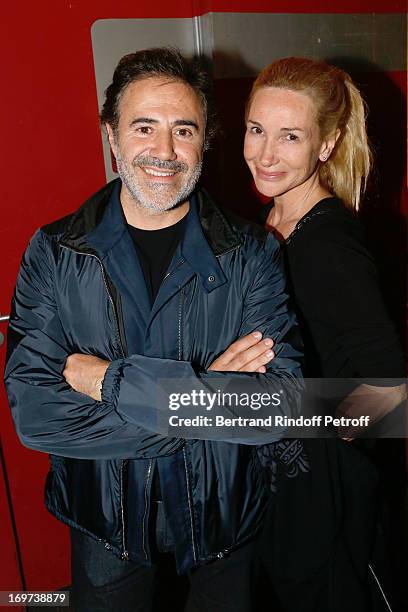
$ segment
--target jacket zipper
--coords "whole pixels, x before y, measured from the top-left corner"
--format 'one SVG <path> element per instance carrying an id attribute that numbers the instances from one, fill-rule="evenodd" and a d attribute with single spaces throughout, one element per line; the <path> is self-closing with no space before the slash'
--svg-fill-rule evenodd
<path id="1" fill-rule="evenodd" d="M 216 257 L 217 259 L 229 253 L 239 249 L 241 246 L 240 244 L 232 247 L 226 251 L 223 252 L 216 255 Z"/>
<path id="2" fill-rule="evenodd" d="M 124 498 L 123 489 L 124 489 L 123 484 L 123 473 L 124 465 L 127 464 L 127 460 L 122 459 L 120 466 L 120 500 L 121 512 L 122 534 L 122 542 L 123 552 L 120 557 L 124 560 L 129 560 L 129 554 L 126 549 L 125 532 L 125 516 L 123 498 Z"/>
<path id="3" fill-rule="evenodd" d="M 181 289 L 179 303 L 178 324 L 178 360 L 181 361 L 183 352 L 182 349 L 182 312 L 184 297 L 184 287 Z"/>
<path id="4" fill-rule="evenodd" d="M 195 540 L 194 533 L 194 525 L 192 505 L 190 486 L 190 482 L 187 465 L 187 460 L 185 450 L 183 447 L 183 454 L 186 483 L 188 502 L 190 521 L 191 536 L 193 556 L 195 562 L 197 562 L 197 556 Z M 182 360 L 182 312 L 184 297 L 184 287 L 180 294 L 179 308 L 178 325 L 178 360 Z"/>
<path id="5" fill-rule="evenodd" d="M 197 562 L 197 557 L 195 541 L 194 534 L 194 527 L 192 507 L 190 487 L 190 481 L 188 473 L 186 453 L 185 452 L 185 447 L 182 450 L 183 453 L 186 481 L 188 500 L 189 511 L 190 517 L 190 522 L 191 536 L 193 556 L 194 562 Z"/>
<path id="6" fill-rule="evenodd" d="M 104 268 L 102 262 L 96 255 L 89 253 L 81 252 L 59 243 L 60 247 L 80 255 L 92 257 L 98 262 L 101 270 L 103 280 L 109 300 L 111 304 L 116 327 L 117 338 L 123 359 L 125 354 L 121 339 L 119 322 L 113 299 L 109 289 Z M 129 560 L 129 553 L 126 549 L 125 528 L 125 518 L 123 492 L 123 472 L 124 466 L 127 460 L 121 460 L 120 469 L 120 503 L 121 515 L 122 537 L 122 541 L 123 551 L 121 555 L 122 560 L 123 559 Z"/>
<path id="7" fill-rule="evenodd" d="M 142 521 L 142 545 L 144 554 L 147 561 L 148 559 L 148 554 L 146 548 L 145 527 L 145 523 L 147 514 L 148 506 L 148 486 L 152 469 L 152 459 L 150 459 L 146 475 L 144 491 L 144 511 Z"/>
<path id="8" fill-rule="evenodd" d="M 163 278 L 162 282 L 163 282 L 180 267 L 185 261 L 184 259 L 180 259 L 176 264 L 174 268 L 171 271 L 167 272 Z"/>
<path id="9" fill-rule="evenodd" d="M 147 515 L 148 507 L 148 487 L 151 474 L 152 470 L 152 463 L 154 462 L 150 458 L 146 476 L 144 490 L 144 509 L 142 521 L 142 546 L 146 561 L 148 558 L 148 554 L 146 548 L 146 541 L 145 524 Z M 174 268 L 165 275 L 162 281 L 163 282 L 181 265 L 184 263 L 184 259 L 180 259 L 177 263 Z"/>

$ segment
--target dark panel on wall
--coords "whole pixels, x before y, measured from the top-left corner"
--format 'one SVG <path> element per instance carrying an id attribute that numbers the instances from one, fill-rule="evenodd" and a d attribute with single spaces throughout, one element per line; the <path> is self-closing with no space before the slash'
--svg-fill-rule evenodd
<path id="1" fill-rule="evenodd" d="M 343 0 L 343 2 L 326 0 L 291 0 L 291 3 L 284 0 L 241 0 L 237 1 L 231 0 L 199 0 L 193 3 L 197 14 L 211 11 L 220 12 L 251 12 L 274 13 L 303 13 L 307 14 L 318 13 L 406 13 L 406 3 L 402 0 L 392 0 L 388 2 L 385 0 Z"/>

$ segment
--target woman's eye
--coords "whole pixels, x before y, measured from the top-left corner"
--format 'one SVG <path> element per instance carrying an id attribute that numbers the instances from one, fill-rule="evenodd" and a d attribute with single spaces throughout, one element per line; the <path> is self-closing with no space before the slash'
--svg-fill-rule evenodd
<path id="1" fill-rule="evenodd" d="M 297 135 L 293 133 L 288 133 L 286 136 L 286 140 L 291 142 L 299 140 L 299 139 Z"/>
<path id="2" fill-rule="evenodd" d="M 256 126 L 251 126 L 253 127 L 249 127 L 249 131 L 250 133 L 258 135 L 258 134 L 262 134 L 262 129 L 260 127 Z"/>

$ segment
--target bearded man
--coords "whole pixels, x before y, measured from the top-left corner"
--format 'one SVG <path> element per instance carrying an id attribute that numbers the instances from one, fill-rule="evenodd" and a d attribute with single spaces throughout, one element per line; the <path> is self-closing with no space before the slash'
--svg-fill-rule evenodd
<path id="1" fill-rule="evenodd" d="M 234 376 L 239 380 L 254 380 L 259 389 L 296 379 L 299 374 L 299 351 L 288 341 L 295 338 L 296 322 L 288 309 L 277 243 L 263 232 L 230 220 L 197 185 L 205 150 L 214 130 L 207 75 L 196 61 L 188 61 L 173 49 L 149 49 L 125 56 L 117 66 L 101 113 L 120 178 L 106 185 L 70 216 L 45 226 L 35 234 L 23 258 L 12 306 L 6 379 L 11 409 L 20 439 L 27 447 L 51 454 L 51 470 L 47 480 L 46 508 L 71 528 L 73 608 L 78 612 L 151 610 L 157 566 L 164 553 L 173 554 L 179 573 L 187 573 L 191 584 L 187 610 L 213 612 L 220 610 L 249 611 L 249 570 L 253 542 L 261 524 L 265 503 L 265 487 L 253 435 L 244 433 L 221 442 L 214 433 L 177 437 L 162 430 L 156 387 L 159 380 L 196 381 L 197 385 L 210 384 L 215 375 Z M 263 442 L 276 440 L 276 433 L 271 432 Z"/>

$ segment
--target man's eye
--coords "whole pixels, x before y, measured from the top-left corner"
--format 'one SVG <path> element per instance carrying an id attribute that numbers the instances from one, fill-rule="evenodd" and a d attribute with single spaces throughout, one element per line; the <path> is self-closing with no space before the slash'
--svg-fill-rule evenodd
<path id="1" fill-rule="evenodd" d="M 139 133 L 144 134 L 150 134 L 152 130 L 151 126 L 139 126 L 136 131 Z"/>
<path id="2" fill-rule="evenodd" d="M 192 136 L 192 131 L 186 128 L 179 128 L 176 132 L 177 135 L 184 138 L 188 138 Z"/>

